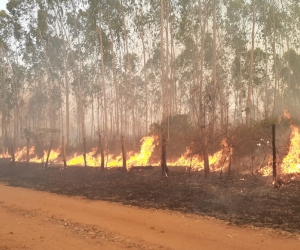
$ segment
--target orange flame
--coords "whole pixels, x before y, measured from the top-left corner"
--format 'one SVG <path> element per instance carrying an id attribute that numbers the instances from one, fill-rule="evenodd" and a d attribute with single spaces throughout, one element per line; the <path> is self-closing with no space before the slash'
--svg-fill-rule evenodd
<path id="1" fill-rule="evenodd" d="M 132 152 L 128 153 L 127 165 L 129 168 L 133 166 L 146 166 L 150 164 L 149 162 L 154 150 L 157 137 L 150 136 L 142 138 L 141 143 L 142 143 L 140 152 L 135 154 Z M 212 171 L 217 171 L 221 169 L 229 162 L 229 158 L 233 151 L 232 147 L 229 147 L 227 141 L 224 139 L 221 144 L 222 149 L 212 155 L 209 155 L 209 163 Z M 199 155 L 194 155 L 191 149 L 187 148 L 186 152 L 177 160 L 168 162 L 168 166 L 189 166 L 196 170 L 200 170 L 204 169 L 204 163 L 203 158 Z M 101 166 L 101 156 L 97 154 L 97 148 L 93 148 L 92 151 L 86 154 L 86 164 L 92 167 Z M 107 167 L 115 167 L 122 166 L 122 155 L 116 156 L 110 154 L 105 157 Z M 44 151 L 43 157 L 38 157 L 35 152 L 35 148 L 33 145 L 29 150 L 30 162 L 41 163 L 47 159 L 48 152 Z M 67 166 L 84 166 L 84 156 L 75 154 L 74 157 L 67 161 Z M 22 149 L 18 149 L 15 153 L 15 157 L 16 161 L 26 161 L 27 152 L 27 148 L 23 147 Z M 61 151 L 59 147 L 58 149 L 51 150 L 48 162 L 60 163 L 57 161 Z M 158 166 L 160 163 L 152 163 L 153 166 Z M 1 158 L 10 155 L 0 155 Z"/>
<path id="2" fill-rule="evenodd" d="M 9 158 L 12 156 L 6 151 L 4 152 L 1 154 L 0 153 L 0 158 Z"/>
<path id="3" fill-rule="evenodd" d="M 145 166 L 147 165 L 155 147 L 155 146 L 154 142 L 156 138 L 154 137 L 145 137 L 141 139 L 142 145 L 139 153 L 134 154 L 131 152 L 128 153 L 129 155 L 132 154 L 127 161 L 127 166 L 131 167 L 136 165 L 141 166 Z M 101 164 L 101 156 L 97 156 L 97 148 L 93 148 L 92 150 L 93 151 L 86 154 L 86 161 L 87 165 L 93 167 L 100 166 Z M 106 158 L 107 163 L 107 167 L 118 167 L 122 166 L 122 156 L 120 155 L 116 157 L 112 155 L 108 155 Z M 84 159 L 83 155 L 79 155 L 75 154 L 73 158 L 67 161 L 67 165 L 72 166 L 84 166 Z"/>
<path id="4" fill-rule="evenodd" d="M 45 160 L 46 160 L 48 153 L 48 151 L 44 151 L 43 153 L 43 157 L 38 157 L 35 152 L 35 147 L 33 146 L 29 148 L 29 157 L 30 157 L 29 161 L 32 162 L 37 163 L 41 163 Z M 15 161 L 20 162 L 25 162 L 27 158 L 27 148 L 26 146 L 21 149 L 19 147 L 15 152 Z M 59 148 L 51 150 L 48 161 L 50 163 L 56 162 L 57 159 L 60 154 L 61 150 L 62 149 Z M 11 155 L 7 153 L 0 155 L 0 158 L 11 158 Z"/>
<path id="5" fill-rule="evenodd" d="M 292 132 L 290 137 L 291 139 L 288 153 L 283 160 L 283 162 L 281 166 L 282 173 L 289 174 L 296 173 L 300 173 L 300 134 L 299 127 L 297 127 L 293 125 L 291 125 Z"/>
<path id="6" fill-rule="evenodd" d="M 224 166 L 228 165 L 231 154 L 232 155 L 233 151 L 232 147 L 229 147 L 226 139 L 222 139 L 221 145 L 222 149 L 212 155 L 209 155 L 208 158 L 209 164 L 211 171 L 220 171 Z M 187 148 L 186 152 L 176 161 L 172 162 L 169 162 L 168 165 L 173 166 L 188 166 L 194 169 L 199 170 L 203 170 L 204 168 L 204 162 L 203 158 L 199 155 L 192 155 L 192 152 L 190 148 Z"/>
<path id="7" fill-rule="evenodd" d="M 300 128 L 293 125 L 290 125 L 291 130 L 290 141 L 289 149 L 287 154 L 283 159 L 281 166 L 281 172 L 284 174 L 289 174 L 300 173 Z M 272 157 L 270 157 L 270 158 L 267 165 L 261 169 L 260 168 L 259 173 L 263 176 L 268 176 L 272 174 Z M 286 116 L 286 114 L 289 115 L 289 113 L 285 113 L 284 116 L 290 119 L 290 116 Z"/>

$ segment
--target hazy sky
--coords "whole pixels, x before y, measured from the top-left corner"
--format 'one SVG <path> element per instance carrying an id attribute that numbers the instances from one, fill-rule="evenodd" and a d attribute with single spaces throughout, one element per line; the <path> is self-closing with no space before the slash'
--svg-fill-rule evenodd
<path id="1" fill-rule="evenodd" d="M 9 0 L 0 0 L 0 10 L 6 9 L 6 5 L 8 1 Z"/>

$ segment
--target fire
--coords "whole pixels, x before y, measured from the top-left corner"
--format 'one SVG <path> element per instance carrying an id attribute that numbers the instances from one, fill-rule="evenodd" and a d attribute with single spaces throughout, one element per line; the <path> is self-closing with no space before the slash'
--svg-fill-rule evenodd
<path id="1" fill-rule="evenodd" d="M 155 146 L 154 142 L 156 138 L 154 137 L 145 137 L 141 140 L 142 144 L 141 149 L 139 154 L 136 154 L 130 157 L 127 162 L 128 166 L 130 166 L 130 167 L 135 165 L 138 166 L 145 166 L 147 165 L 155 147 Z"/>
<path id="2" fill-rule="evenodd" d="M 6 151 L 4 152 L 1 154 L 0 153 L 0 158 L 10 158 L 11 157 L 9 153 Z"/>
<path id="3" fill-rule="evenodd" d="M 272 169 L 272 160 L 269 160 L 267 165 L 258 170 L 258 174 L 259 173 L 263 176 L 265 176 L 263 177 L 269 176 L 271 175 L 273 170 Z"/>
<path id="4" fill-rule="evenodd" d="M 127 161 L 127 166 L 131 167 L 134 166 L 145 166 L 147 165 L 155 147 L 155 146 L 154 142 L 156 138 L 154 137 L 145 137 L 141 139 L 142 145 L 139 153 L 133 154 L 134 153 L 130 152 L 127 154 L 131 155 Z M 86 154 L 86 162 L 87 166 L 96 167 L 101 165 L 101 156 L 97 155 L 97 148 L 93 148 L 92 151 Z M 105 160 L 106 160 L 107 167 L 118 167 L 122 166 L 122 157 L 121 155 L 114 157 L 114 155 L 108 155 Z M 83 155 L 79 155 L 75 154 L 73 158 L 67 161 L 67 165 L 72 166 L 84 166 L 84 159 Z"/>
<path id="5" fill-rule="evenodd" d="M 293 125 L 290 125 L 291 131 L 290 139 L 290 143 L 287 155 L 284 157 L 281 166 L 281 172 L 284 174 L 289 174 L 300 173 L 300 128 Z M 272 157 L 270 157 L 267 165 L 259 170 L 259 174 L 260 173 L 264 176 L 268 176 L 272 174 Z M 289 118 L 291 117 L 286 115 L 290 114 L 288 113 L 284 115 Z"/>
<path id="6" fill-rule="evenodd" d="M 210 169 L 213 171 L 220 171 L 224 166 L 228 165 L 231 156 L 233 152 L 233 148 L 229 146 L 226 139 L 223 139 L 221 143 L 221 150 L 212 155 L 209 155 L 208 158 Z M 203 170 L 204 168 L 204 162 L 203 158 L 199 155 L 192 155 L 192 152 L 190 148 L 187 148 L 186 152 L 176 161 L 172 162 L 169 162 L 168 165 L 173 166 L 188 166 L 193 168 L 194 169 L 199 170 Z"/>
<path id="7" fill-rule="evenodd" d="M 41 163 L 45 161 L 47 157 L 48 153 L 48 151 L 44 151 L 42 157 L 40 157 L 36 154 L 34 145 L 33 146 L 29 148 L 29 161 L 32 162 L 37 163 Z M 15 156 L 15 161 L 20 162 L 26 162 L 27 156 L 27 147 L 23 147 L 22 149 L 18 148 L 16 150 L 14 154 Z M 56 162 L 59 155 L 60 155 L 61 150 L 62 149 L 59 148 L 51 150 L 48 161 L 50 163 Z M 7 153 L 0 155 L 0 158 L 11 158 L 11 155 Z"/>
<path id="8" fill-rule="evenodd" d="M 95 148 L 93 148 L 92 151 L 86 154 L 86 162 L 87 166 L 95 167 L 101 165 L 101 157 L 97 155 L 97 147 Z M 84 161 L 84 157 L 83 155 L 79 155 L 75 154 L 74 157 L 67 161 L 67 165 L 74 166 L 84 166 L 85 162 Z"/>
<path id="9" fill-rule="evenodd" d="M 288 153 L 283 160 L 281 167 L 282 173 L 289 174 L 296 173 L 300 173 L 300 134 L 299 127 L 297 127 L 293 125 L 291 125 L 291 130 L 292 130 L 291 134 L 290 138 L 291 137 L 289 149 Z"/>
<path id="10" fill-rule="evenodd" d="M 130 152 L 127 154 L 128 158 L 126 162 L 128 167 L 137 166 L 146 166 L 150 164 L 150 160 L 156 145 L 157 137 L 151 136 L 142 138 L 141 143 L 141 148 L 139 153 Z M 222 169 L 228 163 L 233 150 L 228 144 L 226 140 L 224 139 L 221 144 L 221 150 L 212 155 L 209 155 L 209 163 L 211 171 L 217 171 Z M 178 159 L 174 161 L 170 161 L 166 164 L 170 166 L 182 166 L 191 167 L 196 170 L 200 170 L 204 169 L 204 164 L 203 157 L 199 155 L 194 155 L 191 148 L 187 148 L 186 152 Z M 93 148 L 91 152 L 86 153 L 86 166 L 97 167 L 101 165 L 101 156 L 97 152 L 97 148 Z M 122 166 L 122 155 L 116 156 L 110 154 L 106 154 L 105 159 L 106 167 L 118 167 Z M 29 150 L 30 162 L 41 163 L 45 162 L 49 151 L 44 150 L 42 158 L 35 153 L 35 148 L 33 145 Z M 72 158 L 67 161 L 67 166 L 84 166 L 84 156 L 75 154 Z M 22 162 L 26 161 L 27 157 L 27 148 L 24 147 L 15 151 L 15 160 Z M 48 163 L 59 163 L 58 158 L 61 152 L 61 148 L 58 148 L 50 151 Z M 154 164 L 152 161 L 151 165 L 155 166 L 159 166 L 159 162 Z M 8 155 L 0 155 L 2 158 L 5 156 L 11 157 Z"/>

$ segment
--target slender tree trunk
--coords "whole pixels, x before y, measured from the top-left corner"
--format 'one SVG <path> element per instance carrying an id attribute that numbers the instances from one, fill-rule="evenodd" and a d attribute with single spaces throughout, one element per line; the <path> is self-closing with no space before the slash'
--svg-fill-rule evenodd
<path id="1" fill-rule="evenodd" d="M 166 94 L 165 79 L 165 70 L 164 59 L 165 61 L 164 52 L 164 0 L 160 0 L 161 9 L 160 24 L 160 54 L 161 72 L 161 79 L 162 97 L 162 120 L 164 120 L 167 116 Z"/>
<path id="2" fill-rule="evenodd" d="M 254 45 L 255 27 L 256 16 L 255 11 L 255 2 L 256 1 L 252 0 L 252 9 L 253 7 L 252 14 L 252 36 L 251 34 L 252 40 L 252 46 L 250 54 L 249 72 L 248 92 L 247 96 L 247 100 L 246 117 L 246 124 L 248 125 L 250 124 L 251 114 L 251 101 L 252 85 L 252 81 L 253 63 Z"/>
<path id="3" fill-rule="evenodd" d="M 104 58 L 103 45 L 102 32 L 102 28 L 100 23 L 100 26 L 98 30 L 100 39 L 100 44 L 101 62 L 101 66 L 102 84 L 103 92 L 104 116 L 104 124 L 105 138 L 109 137 L 108 136 L 108 125 L 107 108 L 107 104 L 106 87 L 105 77 L 104 62 Z"/>
<path id="4" fill-rule="evenodd" d="M 199 96 L 199 112 L 200 110 L 199 119 L 199 126 L 202 126 L 203 121 L 202 117 L 205 115 L 203 111 L 203 87 L 204 69 L 204 61 L 205 43 L 206 33 L 207 15 L 207 2 L 206 2 L 204 7 L 205 9 L 205 15 L 203 20 L 201 17 L 201 43 L 200 62 L 200 77 Z M 199 4 L 201 7 L 201 0 Z M 201 12 L 201 8 L 200 6 L 200 10 Z"/>
<path id="5" fill-rule="evenodd" d="M 217 78 L 216 74 L 217 66 L 216 45 L 216 38 L 217 40 L 216 31 L 216 0 L 213 0 L 213 71 L 212 80 L 213 84 L 212 103 L 212 132 L 213 136 L 216 130 L 216 118 L 217 120 L 216 113 L 216 82 Z"/>
<path id="6" fill-rule="evenodd" d="M 166 25 L 165 29 L 166 45 L 165 60 L 166 58 L 165 69 L 165 96 L 164 96 L 166 103 L 167 113 L 168 117 L 170 115 L 169 106 L 170 99 L 169 92 L 169 23 L 170 5 L 170 0 L 167 0 L 165 3 L 165 13 L 166 17 L 165 19 Z M 168 129 L 168 133 L 169 133 L 169 127 Z M 168 139 L 169 139 L 169 135 L 168 134 Z"/>
<path id="7" fill-rule="evenodd" d="M 265 23 L 264 30 L 265 34 L 264 38 L 265 48 L 265 99 L 264 103 L 265 113 L 265 119 L 268 119 L 268 53 L 267 36 L 267 30 L 266 13 L 266 3 L 264 3 L 264 18 Z"/>
<path id="8" fill-rule="evenodd" d="M 145 33 L 141 32 L 141 36 L 143 52 L 143 65 L 144 69 L 143 71 L 144 75 L 145 89 L 145 94 L 146 96 L 145 101 L 145 105 L 146 123 L 145 127 L 146 125 L 145 132 L 146 130 L 146 135 L 148 135 L 148 82 L 147 77 L 146 60 L 146 53 L 145 49 L 144 34 Z"/>
<path id="9" fill-rule="evenodd" d="M 129 85 L 131 89 L 131 107 L 132 125 L 132 129 L 131 131 L 133 139 L 133 144 L 134 150 L 136 147 L 136 141 L 135 143 L 136 135 L 136 128 L 135 109 L 135 91 L 134 87 L 132 83 L 132 73 L 130 56 L 128 46 L 128 42 L 127 29 L 125 19 L 125 15 L 123 15 L 123 24 L 125 35 L 124 33 L 125 39 L 125 46 L 127 58 L 128 68 L 128 77 Z"/>
<path id="10" fill-rule="evenodd" d="M 119 94 L 116 75 L 116 56 L 114 50 L 114 42 L 112 30 L 110 28 L 111 42 L 112 62 L 112 66 L 113 80 L 115 91 L 115 105 L 116 125 L 116 133 L 118 137 L 120 134 L 120 119 L 119 115 L 120 111 L 119 110 L 120 105 Z"/>
<path id="11" fill-rule="evenodd" d="M 4 152 L 6 147 L 7 149 L 7 117 L 6 112 L 7 114 L 6 107 L 6 70 L 4 66 L 3 68 L 3 97 L 1 98 L 2 100 L 2 132 L 3 144 L 3 148 Z"/>
<path id="12" fill-rule="evenodd" d="M 69 79 L 68 75 L 67 58 L 66 47 L 64 44 L 64 64 L 65 68 L 64 70 L 65 84 L 65 88 L 66 94 L 65 92 L 66 104 L 65 103 L 66 111 L 66 142 L 67 146 L 69 145 L 70 133 L 69 128 L 70 130 L 70 122 L 69 113 L 70 115 L 69 106 Z M 64 43 L 65 45 L 65 40 Z"/>
<path id="13" fill-rule="evenodd" d="M 126 155 L 124 143 L 124 136 L 121 136 L 121 144 L 122 152 L 122 156 L 123 170 L 127 171 L 126 160 Z"/>
<path id="14" fill-rule="evenodd" d="M 274 77 L 274 93 L 273 110 L 272 115 L 274 118 L 276 114 L 277 98 L 277 85 L 278 87 L 277 81 L 278 83 L 277 75 L 277 71 L 276 54 L 276 34 L 275 17 L 275 1 L 273 0 L 272 12 L 273 20 L 273 41 L 272 45 L 273 51 L 274 71 L 275 76 Z"/>

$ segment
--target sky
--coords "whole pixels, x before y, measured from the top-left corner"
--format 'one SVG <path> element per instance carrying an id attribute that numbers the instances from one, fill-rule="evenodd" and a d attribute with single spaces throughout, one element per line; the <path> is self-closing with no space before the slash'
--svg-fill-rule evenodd
<path id="1" fill-rule="evenodd" d="M 9 0 L 0 0 L 0 10 L 6 9 L 6 5 L 8 1 Z"/>

